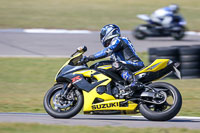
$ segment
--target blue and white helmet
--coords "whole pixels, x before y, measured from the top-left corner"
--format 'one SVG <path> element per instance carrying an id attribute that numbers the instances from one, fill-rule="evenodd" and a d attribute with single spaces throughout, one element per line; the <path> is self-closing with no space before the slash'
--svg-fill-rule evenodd
<path id="1" fill-rule="evenodd" d="M 174 13 L 178 13 L 179 10 L 179 6 L 176 4 L 172 4 L 167 7 Z"/>
<path id="2" fill-rule="evenodd" d="M 120 31 L 120 29 L 117 25 L 113 24 L 107 24 L 109 25 L 105 25 L 101 30 L 100 35 L 100 40 L 104 47 L 108 47 L 110 45 L 110 41 L 115 37 L 121 36 Z"/>

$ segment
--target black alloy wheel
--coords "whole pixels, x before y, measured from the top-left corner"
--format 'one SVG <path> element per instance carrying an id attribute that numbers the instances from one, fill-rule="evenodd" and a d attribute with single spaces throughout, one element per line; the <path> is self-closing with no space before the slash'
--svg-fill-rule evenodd
<path id="1" fill-rule="evenodd" d="M 168 83 L 162 82 L 156 82 L 149 85 L 149 86 L 161 92 L 160 94 L 162 95 L 162 94 L 166 96 L 166 101 L 161 104 L 143 103 L 142 102 L 139 106 L 139 109 L 142 115 L 149 120 L 156 121 L 166 121 L 171 119 L 180 111 L 182 104 L 182 98 L 180 93 L 177 88 L 172 85 Z"/>
<path id="2" fill-rule="evenodd" d="M 58 84 L 54 86 L 46 93 L 46 94 L 44 98 L 43 104 L 45 109 L 48 114 L 55 118 L 70 118 L 74 116 L 79 113 L 83 106 L 84 99 L 82 94 L 83 93 L 76 89 L 73 89 L 64 97 L 61 96 L 61 92 L 63 85 L 64 84 Z"/>

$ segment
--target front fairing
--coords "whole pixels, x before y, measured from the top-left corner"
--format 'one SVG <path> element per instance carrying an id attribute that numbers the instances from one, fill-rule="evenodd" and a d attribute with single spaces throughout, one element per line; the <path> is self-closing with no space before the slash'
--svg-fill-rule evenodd
<path id="1" fill-rule="evenodd" d="M 59 78 L 65 77 L 64 76 L 64 75 L 75 72 L 76 71 L 84 69 L 88 69 L 88 67 L 84 66 L 77 66 L 67 65 L 63 67 L 56 76 L 55 79 L 58 83 Z"/>
<path id="2" fill-rule="evenodd" d="M 183 20 L 182 22 L 181 20 L 178 24 L 181 26 L 185 26 L 187 23 L 187 22 Z"/>
<path id="3" fill-rule="evenodd" d="M 81 60 L 79 59 L 81 59 L 84 52 L 79 52 L 81 53 L 76 53 L 78 54 L 74 55 L 68 60 L 67 61 L 64 65 L 60 68 L 55 77 L 55 82 L 58 76 L 61 72 L 62 70 L 62 73 L 66 70 L 70 68 L 71 67 L 65 67 L 69 65 L 70 66 L 77 66 L 80 64 L 77 62 Z M 65 68 L 64 70 L 62 69 Z"/>
<path id="4" fill-rule="evenodd" d="M 186 26 L 187 23 L 181 15 L 175 15 L 173 19 L 175 19 L 171 22 L 177 24 L 178 26 L 182 26 L 182 27 Z"/>
<path id="5" fill-rule="evenodd" d="M 150 17 L 148 15 L 144 14 L 140 14 L 136 16 L 138 17 L 138 18 L 147 22 L 151 21 L 150 20 Z"/>

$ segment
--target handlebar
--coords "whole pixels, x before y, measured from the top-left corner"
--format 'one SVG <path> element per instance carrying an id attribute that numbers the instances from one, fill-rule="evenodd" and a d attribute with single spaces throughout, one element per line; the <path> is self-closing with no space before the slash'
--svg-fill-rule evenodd
<path id="1" fill-rule="evenodd" d="M 83 56 L 78 63 L 82 65 L 83 65 L 87 66 L 87 62 L 89 62 L 85 60 L 86 58 L 86 56 Z"/>
<path id="2" fill-rule="evenodd" d="M 87 51 L 87 47 L 85 46 L 80 46 L 82 47 L 78 47 L 76 51 L 74 51 L 76 52 L 72 54 L 71 57 L 72 57 L 79 52 L 79 53 L 83 53 Z"/>

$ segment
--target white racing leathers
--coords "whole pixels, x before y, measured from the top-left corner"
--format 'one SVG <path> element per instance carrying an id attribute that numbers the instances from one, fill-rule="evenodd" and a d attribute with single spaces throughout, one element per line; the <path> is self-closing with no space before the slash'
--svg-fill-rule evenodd
<path id="1" fill-rule="evenodd" d="M 174 13 L 167 7 L 163 8 L 162 8 L 155 11 L 150 17 L 152 22 L 159 24 L 162 26 L 168 28 L 166 27 L 170 27 L 170 25 L 173 20 Z"/>

